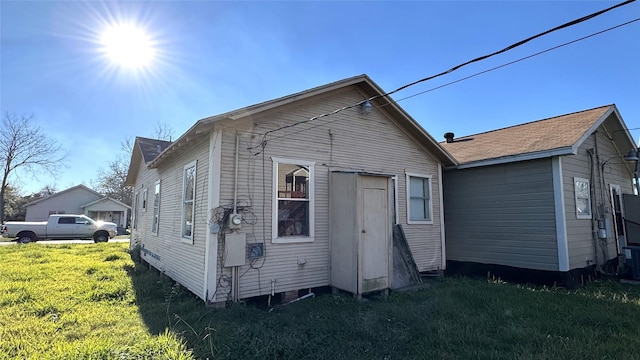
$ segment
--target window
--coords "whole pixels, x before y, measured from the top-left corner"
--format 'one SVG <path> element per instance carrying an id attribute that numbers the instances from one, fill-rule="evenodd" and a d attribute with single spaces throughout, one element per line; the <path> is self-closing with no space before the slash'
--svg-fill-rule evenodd
<path id="1" fill-rule="evenodd" d="M 273 158 L 273 189 L 272 242 L 276 243 L 297 242 L 306 242 L 313 241 L 314 223 L 314 198 L 313 189 L 314 173 L 313 162 Z"/>
<path id="2" fill-rule="evenodd" d="M 576 177 L 574 180 L 575 200 L 576 204 L 576 215 L 578 219 L 592 219 L 591 209 L 590 188 L 590 181 L 586 179 Z"/>
<path id="3" fill-rule="evenodd" d="M 94 223 L 93 220 L 90 219 L 85 217 L 76 217 L 75 220 L 75 224 L 89 225 Z"/>
<path id="4" fill-rule="evenodd" d="M 148 189 L 145 188 L 143 191 L 142 200 L 142 207 L 143 211 L 146 211 L 147 205 Z"/>
<path id="5" fill-rule="evenodd" d="M 190 240 L 189 242 L 193 243 L 193 227 L 194 219 L 195 191 L 196 169 L 196 161 L 188 164 L 184 167 L 183 174 L 183 185 L 182 218 L 182 237 Z"/>
<path id="6" fill-rule="evenodd" d="M 138 212 L 139 196 L 140 195 L 139 192 L 136 192 L 134 197 L 133 210 L 133 215 L 132 213 L 133 221 L 132 228 L 135 229 L 137 229 Z"/>
<path id="7" fill-rule="evenodd" d="M 74 217 L 60 217 L 58 220 L 58 224 L 75 224 L 76 222 L 76 218 Z"/>
<path id="8" fill-rule="evenodd" d="M 156 181 L 158 182 L 155 182 L 154 190 L 153 203 L 153 210 L 152 229 L 152 233 L 157 235 L 158 231 L 159 221 L 159 212 L 160 190 L 160 181 Z"/>
<path id="9" fill-rule="evenodd" d="M 431 176 L 427 176 L 412 174 L 406 174 L 407 190 L 407 224 L 432 224 L 433 222 L 432 216 L 431 181 Z"/>

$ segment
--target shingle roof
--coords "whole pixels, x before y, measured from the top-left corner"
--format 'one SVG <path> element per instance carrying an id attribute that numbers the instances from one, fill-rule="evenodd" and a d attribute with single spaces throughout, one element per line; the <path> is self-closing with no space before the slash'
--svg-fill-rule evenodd
<path id="1" fill-rule="evenodd" d="M 456 138 L 451 143 L 441 142 L 442 146 L 457 159 L 460 164 L 471 163 L 485 160 L 503 158 L 525 154 L 546 152 L 557 149 L 571 148 L 607 113 L 615 109 L 615 105 L 607 105 L 601 107 L 554 117 L 464 137 Z"/>
<path id="2" fill-rule="evenodd" d="M 141 137 L 136 137 L 145 163 L 148 163 L 155 159 L 159 154 L 173 143 L 170 141 L 160 140 Z"/>

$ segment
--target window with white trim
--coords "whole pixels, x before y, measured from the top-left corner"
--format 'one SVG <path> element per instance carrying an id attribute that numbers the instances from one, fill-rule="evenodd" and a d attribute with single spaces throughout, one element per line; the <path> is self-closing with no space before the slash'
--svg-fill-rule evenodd
<path id="1" fill-rule="evenodd" d="M 432 211 L 432 201 L 431 176 L 428 176 L 406 173 L 407 195 L 407 224 L 433 224 Z"/>
<path id="2" fill-rule="evenodd" d="M 196 186 L 196 163 L 195 161 L 185 165 L 183 172 L 182 213 L 182 238 L 190 240 L 187 242 L 193 242 L 194 218 Z"/>
<path id="3" fill-rule="evenodd" d="M 313 241 L 314 229 L 314 162 L 273 158 L 273 185 L 272 242 L 306 242 Z"/>
<path id="4" fill-rule="evenodd" d="M 592 217 L 591 205 L 590 190 L 590 180 L 582 178 L 574 177 L 574 189 L 575 193 L 576 213 L 576 217 L 579 219 L 591 219 Z"/>
<path id="5" fill-rule="evenodd" d="M 153 208 L 152 229 L 152 233 L 157 235 L 158 233 L 159 221 L 159 216 L 160 194 L 160 181 L 156 181 L 154 185 Z"/>

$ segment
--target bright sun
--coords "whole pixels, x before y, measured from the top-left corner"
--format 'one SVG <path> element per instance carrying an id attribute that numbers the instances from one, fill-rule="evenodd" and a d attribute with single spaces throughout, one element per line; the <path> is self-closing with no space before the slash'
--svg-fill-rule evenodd
<path id="1" fill-rule="evenodd" d="M 118 24 L 108 28 L 102 35 L 101 42 L 107 55 L 114 63 L 124 67 L 133 68 L 140 68 L 148 66 L 155 56 L 155 51 L 152 42 L 145 32 L 141 28 L 128 24 Z"/>

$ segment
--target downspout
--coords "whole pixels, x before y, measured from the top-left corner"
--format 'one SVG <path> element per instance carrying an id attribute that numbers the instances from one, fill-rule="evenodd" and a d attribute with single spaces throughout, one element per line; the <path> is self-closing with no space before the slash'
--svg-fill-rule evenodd
<path id="1" fill-rule="evenodd" d="M 640 185 L 638 177 L 638 164 L 640 161 L 640 160 L 636 160 L 635 162 L 634 173 L 634 177 L 636 192 L 636 196 L 640 196 Z M 636 150 L 636 157 L 639 156 L 640 156 L 640 148 L 639 146 Z"/>
<path id="2" fill-rule="evenodd" d="M 236 134 L 235 149 L 235 158 L 234 179 L 234 183 L 233 204 L 233 214 L 237 213 L 237 197 L 238 179 L 238 175 L 239 153 L 239 135 Z"/>
<path id="3" fill-rule="evenodd" d="M 235 157 L 234 180 L 233 207 L 233 214 L 237 214 L 237 200 L 238 178 L 239 154 L 239 136 L 236 132 L 235 151 Z M 232 299 L 234 302 L 239 300 L 239 275 L 238 266 L 232 266 L 232 281 L 231 285 L 232 289 Z"/>
<path id="4" fill-rule="evenodd" d="M 220 204 L 220 172 L 221 150 L 221 140 L 222 134 L 221 130 L 215 131 L 212 130 L 209 137 L 209 158 L 207 206 L 209 213 Z M 208 303 L 216 302 L 217 284 L 215 280 L 218 275 L 217 271 L 218 267 L 218 248 L 219 242 L 218 233 L 213 231 L 211 227 L 213 224 L 210 217 L 207 224 L 210 227 L 206 233 L 204 286 L 205 292 L 205 301 Z"/>
<path id="5" fill-rule="evenodd" d="M 601 238 L 598 235 L 598 244 L 602 250 L 603 260 L 603 265 L 606 265 L 608 258 L 608 248 L 607 239 L 608 235 L 606 232 L 606 219 L 605 196 L 605 190 L 606 186 L 604 176 L 604 171 L 603 166 L 600 161 L 598 146 L 597 135 L 597 131 L 593 133 L 594 137 L 595 149 L 598 168 L 597 168 L 599 179 L 600 201 L 602 206 L 598 206 L 598 221 L 602 221 L 602 225 L 598 224 L 598 230 L 605 229 L 605 236 L 607 237 Z"/>
<path id="6" fill-rule="evenodd" d="M 595 258 L 594 260 L 597 268 L 600 266 L 598 259 L 598 244 L 597 227 L 596 225 L 597 221 L 592 214 L 591 224 L 592 236 Z M 590 160 L 589 165 L 590 163 L 590 183 L 593 184 L 595 176 L 594 173 L 594 150 L 595 149 L 591 148 L 586 151 L 589 156 Z M 590 189 L 590 193 L 591 201 L 590 205 L 592 209 L 594 208 L 595 196 L 595 192 L 591 186 Z"/>
<path id="7" fill-rule="evenodd" d="M 442 168 L 444 164 L 438 163 L 438 175 L 439 197 L 440 217 L 441 239 L 441 266 L 440 270 L 443 271 L 446 269 L 446 244 L 445 221 L 444 204 L 443 173 Z"/>

